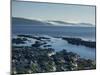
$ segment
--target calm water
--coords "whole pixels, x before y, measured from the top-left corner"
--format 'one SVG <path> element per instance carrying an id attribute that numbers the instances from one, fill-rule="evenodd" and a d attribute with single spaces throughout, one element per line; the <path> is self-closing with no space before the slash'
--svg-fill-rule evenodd
<path id="1" fill-rule="evenodd" d="M 80 38 L 91 40 L 95 40 L 95 27 L 79 27 L 65 26 L 36 26 L 30 25 L 32 26 L 24 25 L 13 25 L 12 30 L 13 34 L 40 34 L 52 36 L 58 37 L 63 36 L 78 37 L 82 37 Z"/>

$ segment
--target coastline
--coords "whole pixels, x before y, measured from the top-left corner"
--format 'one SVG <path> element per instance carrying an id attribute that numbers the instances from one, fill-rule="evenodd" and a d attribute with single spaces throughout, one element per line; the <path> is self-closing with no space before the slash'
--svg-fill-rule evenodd
<path id="1" fill-rule="evenodd" d="M 21 44 L 20 42 L 23 41 L 19 39 L 19 42 L 17 45 L 15 40 L 15 42 L 16 43 L 13 43 L 14 41 L 12 40 L 12 43 L 14 44 L 11 45 L 16 46 L 30 46 L 30 47 L 34 44 L 36 43 L 34 42 L 38 42 L 42 45 L 39 47 L 44 48 L 52 48 L 56 50 L 54 51 L 59 51 L 64 49 L 68 49 L 69 52 L 72 52 L 77 53 L 84 58 L 84 57 L 87 58 L 91 58 L 91 53 L 93 57 L 92 59 L 96 60 L 95 59 L 95 42 L 91 41 L 87 41 L 83 42 L 85 41 L 79 38 L 64 37 L 63 38 L 61 37 L 62 38 L 57 38 L 46 35 L 29 35 L 31 34 L 27 35 L 29 34 L 24 35 L 26 34 L 22 35 L 14 36 L 11 38 L 13 39 L 14 38 L 19 38 L 17 37 L 22 38 L 24 38 L 25 43 L 22 42 Z M 93 43 L 93 48 L 91 44 L 91 43 Z M 65 39 L 67 38 L 67 40 Z M 85 44 L 86 42 L 86 46 Z"/>
<path id="2" fill-rule="evenodd" d="M 96 62 L 94 58 L 94 60 L 90 59 L 82 58 L 82 56 L 74 52 L 70 51 L 67 51 L 70 49 L 62 49 L 57 51 L 56 52 L 57 48 L 53 48 L 54 45 L 57 45 L 58 49 L 62 46 L 62 47 L 64 46 L 62 45 L 67 46 L 63 44 L 66 44 L 68 45 L 68 42 L 62 38 L 56 38 L 46 35 L 41 36 L 27 35 L 16 35 L 18 36 L 13 36 L 12 39 L 12 56 L 13 54 L 12 59 L 12 72 L 13 74 L 17 74 L 36 73 L 53 72 L 66 71 L 71 71 L 82 70 L 95 69 L 96 67 Z M 71 40 L 76 40 L 76 38 L 75 38 Z M 18 67 L 21 66 L 21 68 Z M 76 47 L 78 47 L 77 45 Z"/>

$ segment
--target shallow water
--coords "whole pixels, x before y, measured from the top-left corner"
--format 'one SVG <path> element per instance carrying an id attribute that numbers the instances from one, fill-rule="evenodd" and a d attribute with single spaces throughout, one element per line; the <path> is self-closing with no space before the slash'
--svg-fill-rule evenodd
<path id="1" fill-rule="evenodd" d="M 66 41 L 59 38 L 60 39 L 56 38 L 52 38 L 50 43 L 49 41 L 48 44 L 48 45 L 52 45 L 52 49 L 53 48 L 57 51 L 59 51 L 63 49 L 66 49 L 67 51 L 76 53 L 82 57 L 83 58 L 95 60 L 95 50 L 96 52 L 95 48 L 91 48 L 80 45 L 79 46 L 70 44 Z"/>

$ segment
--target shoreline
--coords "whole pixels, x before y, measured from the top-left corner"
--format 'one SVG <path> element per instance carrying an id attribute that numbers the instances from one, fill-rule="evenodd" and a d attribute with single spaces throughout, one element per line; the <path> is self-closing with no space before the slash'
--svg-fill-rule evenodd
<path id="1" fill-rule="evenodd" d="M 66 71 L 70 71 L 83 70 L 96 69 L 96 59 L 93 60 L 88 58 L 82 58 L 82 56 L 77 53 L 78 47 L 80 47 L 75 45 L 76 46 L 76 50 L 74 47 L 74 51 L 70 51 L 70 49 L 72 47 L 73 45 L 70 45 L 71 47 L 67 46 L 70 48 L 65 48 L 65 49 L 62 47 L 66 47 L 66 46 L 70 44 L 65 40 L 62 39 L 64 38 L 56 38 L 45 35 L 46 36 L 42 36 L 26 35 L 16 35 L 18 36 L 13 36 L 12 39 L 12 74 L 29 74 L 36 73 L 53 72 Z M 62 48 L 59 50 L 57 49 Z M 92 49 L 91 47 L 90 51 Z M 72 40 L 74 40 L 73 38 Z M 85 47 L 81 47 L 83 48 Z M 82 48 L 79 49 L 80 50 Z M 15 44 L 17 45 L 14 45 Z M 57 50 L 59 51 L 56 51 Z M 77 52 L 74 52 L 75 51 Z M 83 55 L 83 52 L 82 53 Z"/>
<path id="2" fill-rule="evenodd" d="M 95 60 L 95 54 L 96 50 L 95 52 L 95 47 L 91 47 L 91 44 L 90 47 L 83 45 L 85 44 L 81 45 L 82 42 L 80 42 L 80 40 L 83 41 L 81 39 L 77 38 L 79 39 L 73 38 L 67 38 L 70 39 L 71 39 L 71 41 L 69 40 L 69 43 L 68 41 L 63 39 L 64 38 L 56 38 L 46 35 L 39 35 L 41 36 L 35 35 L 37 36 L 33 35 L 16 35 L 18 36 L 13 36 L 12 39 L 13 39 L 12 42 L 13 44 L 11 45 L 20 47 L 23 46 L 27 46 L 31 47 L 32 45 L 39 46 L 44 49 L 47 48 L 52 48 L 56 50 L 56 51 L 60 51 L 64 49 L 68 49 L 69 52 L 79 53 L 77 54 L 79 55 L 83 58 L 91 58 L 90 55 L 91 57 L 91 53 L 93 58 L 91 59 Z M 19 38 L 17 40 L 13 38 Z M 87 43 L 89 42 L 84 42 L 88 45 Z M 76 41 L 79 40 L 78 42 Z M 90 41 L 89 44 L 91 43 Z M 37 43 L 39 44 L 36 44 Z"/>
<path id="3" fill-rule="evenodd" d="M 96 48 L 96 41 L 94 40 L 85 39 L 80 37 L 76 37 L 66 36 L 60 36 L 62 37 L 58 36 L 60 37 L 51 37 L 54 38 L 60 38 L 67 41 L 69 43 L 75 45 L 81 45 L 92 48 Z M 36 34 L 32 35 L 34 34 L 19 34 L 18 36 L 24 37 L 22 36 L 26 37 L 31 38 L 33 38 L 37 36 L 37 37 L 42 39 L 43 38 L 48 38 L 49 37 L 50 39 L 51 36 L 39 34 L 35 35 Z M 13 37 L 17 35 L 18 34 L 11 36 Z"/>

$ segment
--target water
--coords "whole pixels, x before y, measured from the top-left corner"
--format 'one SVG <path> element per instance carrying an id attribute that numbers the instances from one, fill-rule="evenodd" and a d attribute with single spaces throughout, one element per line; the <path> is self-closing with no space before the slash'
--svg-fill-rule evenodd
<path id="1" fill-rule="evenodd" d="M 13 24 L 12 29 L 13 34 L 40 34 L 52 36 L 56 37 L 67 36 L 73 37 L 77 37 L 81 38 L 95 41 L 95 27 L 82 27 L 68 26 L 38 26 L 28 25 L 30 26 L 26 25 L 14 25 Z"/>
<path id="2" fill-rule="evenodd" d="M 48 42 L 48 45 L 51 45 L 53 49 L 56 49 L 54 50 L 59 51 L 64 49 L 68 51 L 68 52 L 72 52 L 76 53 L 82 57 L 80 58 L 90 59 L 95 60 L 95 48 L 89 48 L 81 45 L 79 46 L 70 44 L 66 41 L 60 38 L 51 38 L 51 42 Z"/>
<path id="3" fill-rule="evenodd" d="M 92 40 L 95 41 L 95 27 L 83 27 L 67 26 L 40 26 L 28 25 L 30 26 L 26 25 L 13 25 L 12 28 L 12 34 L 30 34 L 34 35 L 32 34 L 36 35 L 39 34 L 37 35 L 42 35 L 42 34 L 44 35 L 48 35 L 54 37 L 59 37 L 66 36 L 80 38 L 88 40 Z M 65 41 L 61 40 L 55 40 L 58 42 L 55 42 L 54 40 L 52 41 L 56 43 L 51 43 L 52 47 L 53 48 L 55 48 L 53 49 L 60 51 L 58 50 L 66 49 L 68 51 L 74 52 L 80 55 L 81 57 L 86 58 L 92 59 L 95 60 L 95 56 L 96 52 L 95 48 L 90 48 L 83 46 L 78 46 L 69 44 Z"/>

